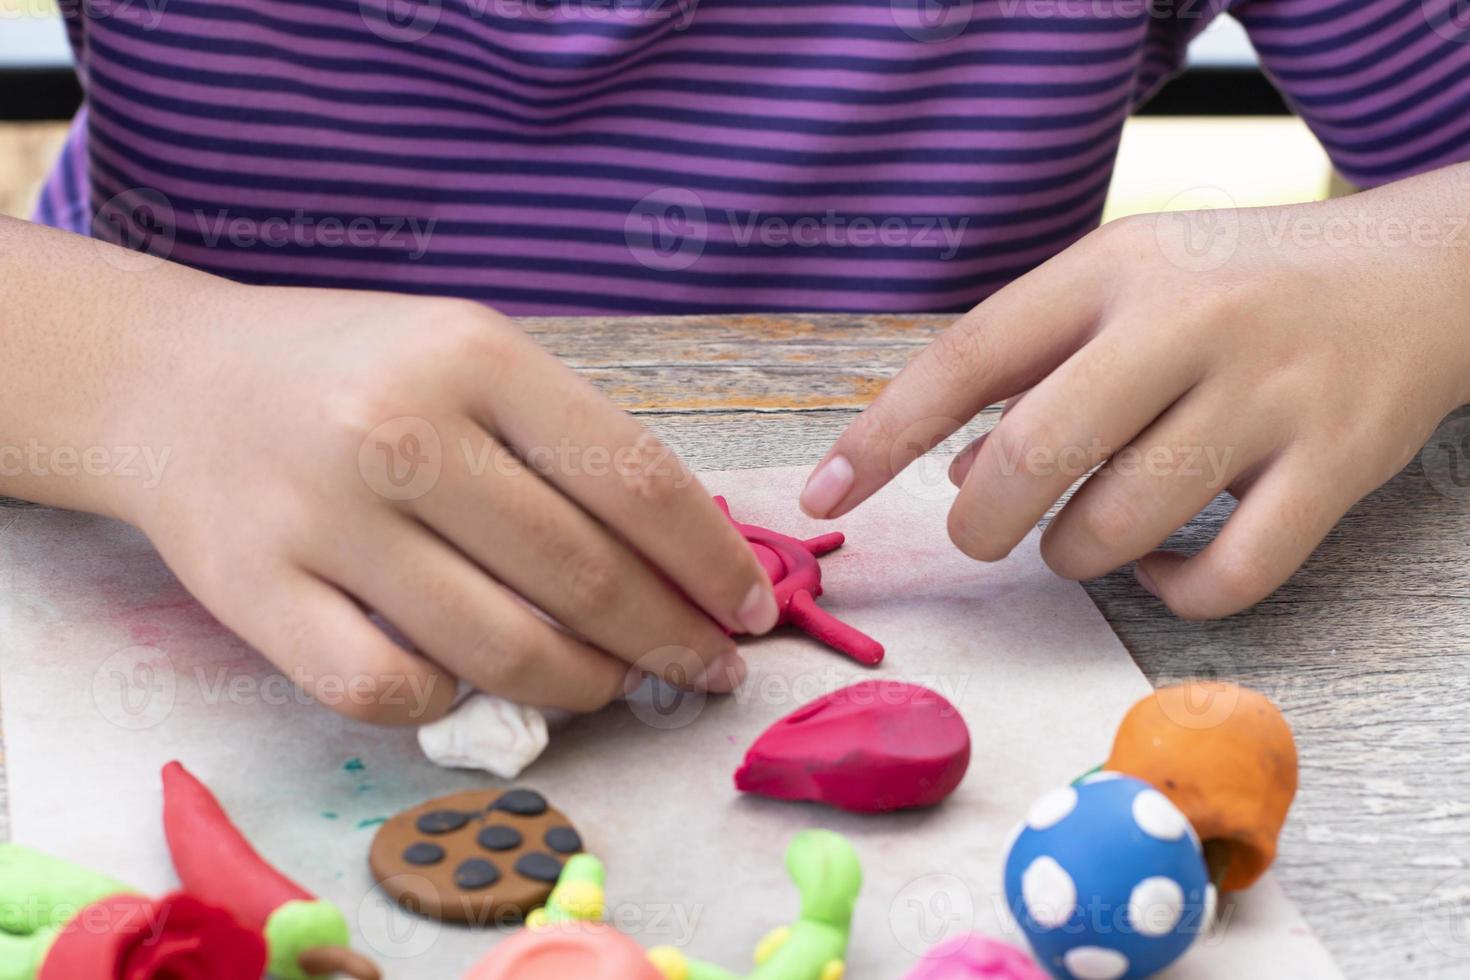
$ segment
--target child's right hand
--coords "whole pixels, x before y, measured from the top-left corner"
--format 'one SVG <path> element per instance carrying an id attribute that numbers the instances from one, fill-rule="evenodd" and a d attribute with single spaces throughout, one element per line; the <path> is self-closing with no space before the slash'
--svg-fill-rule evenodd
<path id="1" fill-rule="evenodd" d="M 350 715 L 385 722 L 424 722 L 444 713 L 455 694 L 455 674 L 482 690 L 540 706 L 583 711 L 601 707 L 647 670 L 686 685 L 727 691 L 745 671 L 727 632 L 766 632 L 777 619 L 771 585 L 749 547 L 682 463 L 640 426 L 504 318 L 474 303 L 388 294 L 243 286 L 87 239 L 0 217 L 0 313 L 7 353 L 0 361 L 0 447 L 135 447 L 164 462 L 157 482 L 79 468 L 0 467 L 0 493 L 120 517 L 144 530 L 185 585 L 211 612 L 316 697 Z M 390 622 L 421 652 L 405 652 L 368 619 L 369 608 Z"/>
<path id="2" fill-rule="evenodd" d="M 448 709 L 458 676 L 483 690 L 525 703 L 579 711 L 596 709 L 623 693 L 632 665 L 683 684 L 727 691 L 745 675 L 729 632 L 766 632 L 777 619 L 770 583 L 747 545 L 680 461 L 637 423 L 500 316 L 473 303 L 393 295 L 229 285 L 217 301 L 211 328 L 178 338 L 167 387 L 141 394 L 131 427 L 170 448 L 161 486 L 133 492 L 125 508 L 192 592 L 222 621 L 323 701 L 353 715 L 389 722 L 422 722 Z M 364 606 L 383 615 L 423 653 L 404 652 L 369 621 Z"/>

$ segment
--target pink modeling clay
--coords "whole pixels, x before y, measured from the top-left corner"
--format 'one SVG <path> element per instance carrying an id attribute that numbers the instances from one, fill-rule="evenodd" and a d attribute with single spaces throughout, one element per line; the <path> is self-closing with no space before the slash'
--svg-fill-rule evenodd
<path id="1" fill-rule="evenodd" d="M 821 573 L 817 558 L 841 547 L 845 539 L 838 531 L 804 541 L 763 528 L 738 522 L 731 517 L 732 522 L 748 542 L 773 583 L 780 616 L 777 623 L 790 623 L 831 647 L 866 665 L 875 665 L 883 661 L 884 648 L 873 639 L 833 617 L 816 605 L 815 598 L 822 594 Z M 714 499 L 728 517 L 730 513 L 726 499 L 718 496 Z"/>
<path id="2" fill-rule="evenodd" d="M 769 727 L 750 748 L 734 779 L 739 790 L 784 800 L 818 801 L 853 812 L 880 812 L 938 804 L 959 786 L 971 756 L 968 728 L 956 708 L 933 690 L 897 681 L 864 681 L 809 703 Z"/>
<path id="3" fill-rule="evenodd" d="M 904 980 L 1048 980 L 1048 975 L 1027 955 L 1010 945 L 977 933 L 961 936 L 941 944 L 926 952 L 918 964 L 905 976 Z"/>

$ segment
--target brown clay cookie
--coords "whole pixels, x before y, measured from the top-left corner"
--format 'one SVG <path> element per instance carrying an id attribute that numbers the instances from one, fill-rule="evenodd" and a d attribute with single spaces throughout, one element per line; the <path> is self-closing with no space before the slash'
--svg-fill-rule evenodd
<path id="1" fill-rule="evenodd" d="M 515 923 L 546 902 L 567 858 L 583 849 L 580 836 L 567 819 L 538 793 L 526 789 L 470 791 L 437 798 L 395 815 L 380 828 L 370 850 L 370 868 L 383 889 L 409 911 L 446 921 L 482 925 L 498 925 Z"/>

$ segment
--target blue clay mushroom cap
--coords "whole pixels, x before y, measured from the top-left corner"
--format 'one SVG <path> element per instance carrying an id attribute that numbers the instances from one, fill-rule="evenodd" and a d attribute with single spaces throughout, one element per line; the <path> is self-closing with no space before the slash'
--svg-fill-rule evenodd
<path id="1" fill-rule="evenodd" d="M 1165 796 L 1143 781 L 1103 771 L 1045 795 L 1032 806 L 1005 856 L 1004 887 L 1009 906 L 1041 965 L 1058 980 L 1136 980 L 1156 974 L 1181 956 L 1208 926 L 1215 899 L 1199 840 L 1186 818 Z"/>

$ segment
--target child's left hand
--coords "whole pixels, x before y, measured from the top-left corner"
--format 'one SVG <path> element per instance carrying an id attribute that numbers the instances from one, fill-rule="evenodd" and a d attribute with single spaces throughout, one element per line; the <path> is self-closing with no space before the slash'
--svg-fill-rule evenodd
<path id="1" fill-rule="evenodd" d="M 1112 223 L 988 299 L 922 352 L 842 435 L 808 482 L 801 504 L 812 516 L 840 517 L 989 404 L 1011 398 L 1001 422 L 954 459 L 950 476 L 962 487 L 949 516 L 949 536 L 967 554 L 987 562 L 1004 558 L 1078 478 L 1106 459 L 1053 520 L 1042 539 L 1043 557 L 1056 572 L 1073 579 L 1094 577 L 1137 558 L 1139 581 L 1182 617 L 1226 616 L 1259 601 L 1287 579 L 1351 505 L 1407 465 L 1448 411 L 1470 401 L 1470 169 L 1465 164 L 1341 200 L 1292 207 L 1145 216 Z M 1195 557 L 1153 550 L 1226 488 L 1241 502 L 1216 539 Z"/>

